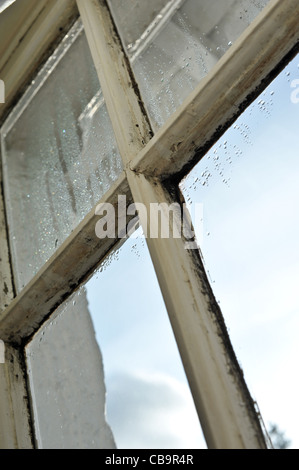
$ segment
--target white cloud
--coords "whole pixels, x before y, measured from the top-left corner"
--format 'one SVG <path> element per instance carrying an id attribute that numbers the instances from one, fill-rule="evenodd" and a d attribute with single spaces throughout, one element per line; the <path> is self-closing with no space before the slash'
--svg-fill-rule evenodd
<path id="1" fill-rule="evenodd" d="M 115 374 L 111 377 L 106 377 L 107 389 L 107 411 L 108 421 L 113 431 L 118 448 L 129 449 L 181 449 L 206 448 L 193 402 L 191 401 L 188 386 L 166 375 L 157 375 L 145 376 L 141 374 L 136 375 L 122 374 Z"/>

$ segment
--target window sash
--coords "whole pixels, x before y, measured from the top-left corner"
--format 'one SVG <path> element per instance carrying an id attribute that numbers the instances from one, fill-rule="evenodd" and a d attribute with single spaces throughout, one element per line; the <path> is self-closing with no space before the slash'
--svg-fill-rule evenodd
<path id="1" fill-rule="evenodd" d="M 5 119 L 11 108 L 30 80 L 34 78 L 37 70 L 44 61 L 45 56 L 53 51 L 58 41 L 62 39 L 78 16 L 75 0 L 26 0 L 26 2 L 17 0 L 0 15 L 0 77 L 6 83 L 5 98 L 5 104 L 0 106 L 0 124 Z"/>
<path id="2" fill-rule="evenodd" d="M 112 24 L 105 1 L 77 0 L 78 5 L 99 75 L 104 95 L 125 166 L 125 171 L 100 202 L 111 202 L 116 205 L 118 193 L 127 195 L 128 204 L 133 200 L 146 203 L 169 201 L 169 195 L 162 181 L 171 178 L 173 186 L 201 158 L 208 149 L 273 78 L 298 49 L 299 33 L 298 29 L 299 7 L 297 0 L 273 0 L 231 48 L 177 111 L 153 137 L 144 108 L 140 106 L 133 77 L 116 32 L 112 52 L 101 35 Z M 212 291 L 206 296 L 200 292 L 207 279 L 199 275 L 199 257 L 182 250 L 181 240 L 173 240 L 166 246 L 162 239 L 148 240 L 153 261 L 181 353 L 194 398 L 204 429 L 209 447 L 265 447 L 265 443 L 252 402 L 232 354 L 224 351 L 235 368 L 234 381 L 229 376 L 221 358 L 223 350 L 218 336 L 220 326 L 211 322 L 210 308 L 214 301 Z M 7 342 L 20 346 L 36 331 L 53 310 L 84 281 L 119 240 L 97 239 L 94 232 L 96 220 L 93 210 L 37 275 L 0 315 L 0 337 Z M 217 359 L 216 370 L 209 360 L 210 350 L 199 351 L 201 340 L 206 341 L 205 328 L 209 327 L 216 345 L 213 351 Z M 220 392 L 210 401 L 209 394 L 220 386 L 216 376 L 220 374 L 220 380 L 227 384 L 224 394 Z M 181 273 L 175 278 L 167 276 L 167 271 L 172 268 L 177 273 L 188 271 L 190 283 L 186 283 Z M 245 415 L 233 402 L 234 397 L 241 397 L 246 403 Z M 198 369 L 199 353 L 204 359 L 204 375 Z M 8 251 L 5 247 L 7 258 L 1 264 L 9 268 Z M 213 409 L 217 417 L 215 424 L 210 414 Z M 133 130 L 136 135 L 132 142 L 128 137 Z M 227 414 L 226 407 L 233 412 L 234 420 Z M 126 85 L 120 88 L 117 76 Z M 10 74 L 15 71 L 12 58 Z M 193 334 L 192 345 L 189 340 L 189 333 Z M 206 390 L 202 391 L 201 384 L 205 382 Z M 194 302 L 198 307 L 192 312 Z"/>

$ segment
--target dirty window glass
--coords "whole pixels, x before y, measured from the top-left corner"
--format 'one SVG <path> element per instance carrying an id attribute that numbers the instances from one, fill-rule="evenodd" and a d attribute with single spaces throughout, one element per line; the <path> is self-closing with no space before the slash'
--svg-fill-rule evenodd
<path id="1" fill-rule="evenodd" d="M 152 121 L 153 127 L 158 128 L 170 116 L 236 40 L 246 28 L 267 4 L 269 0 L 172 0 L 168 1 L 156 0 L 152 2 L 140 2 L 136 0 L 108 0 L 123 41 L 129 56 L 141 91 Z"/>
<path id="2" fill-rule="evenodd" d="M 79 21 L 73 28 L 36 78 L 1 130 L 1 136 L 5 193 L 14 274 L 18 292 L 25 286 L 103 195 L 119 175 L 122 168 L 112 129 L 82 26 Z"/>
<path id="3" fill-rule="evenodd" d="M 191 211 L 198 236 L 201 250 L 214 292 L 224 315 L 234 347 L 252 394 L 259 406 L 266 425 L 270 431 L 273 424 L 284 433 L 294 449 L 299 445 L 297 402 L 299 390 L 298 375 L 293 372 L 297 369 L 299 322 L 298 312 L 299 254 L 299 218 L 298 214 L 299 194 L 298 124 L 299 114 L 299 57 L 297 56 L 267 89 L 244 113 L 198 164 L 180 185 Z M 196 204 L 201 204 L 203 208 L 202 217 L 194 217 Z"/>

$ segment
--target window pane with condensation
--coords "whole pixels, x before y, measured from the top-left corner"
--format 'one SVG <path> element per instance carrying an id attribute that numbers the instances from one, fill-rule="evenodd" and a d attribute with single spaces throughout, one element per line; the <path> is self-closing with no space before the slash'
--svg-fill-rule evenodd
<path id="1" fill-rule="evenodd" d="M 36 444 L 39 449 L 100 449 L 115 448 L 115 442 L 110 428 L 107 424 L 105 416 L 105 387 L 102 357 L 95 338 L 95 334 L 89 312 L 88 303 L 85 292 L 81 290 L 80 295 L 76 294 L 58 309 L 35 336 L 26 348 L 26 359 L 28 368 L 29 380 Z"/>
<path id="2" fill-rule="evenodd" d="M 299 274 L 299 161 L 298 157 L 299 141 L 298 132 L 299 110 L 299 57 L 298 55 L 256 101 L 252 104 L 200 162 L 182 183 L 183 192 L 194 218 L 197 203 L 203 204 L 203 221 L 199 216 L 194 222 L 197 232 L 203 234 L 201 249 L 214 291 L 226 320 L 234 347 L 252 394 L 258 403 L 265 423 L 270 431 L 272 422 L 290 439 L 292 448 L 299 447 L 298 412 L 299 378 L 297 373 L 299 350 L 298 336 L 299 332 L 299 303 L 298 296 Z M 278 436 L 273 435 L 275 443 Z"/>
<path id="3" fill-rule="evenodd" d="M 112 431 L 117 448 L 128 449 L 171 449 L 206 448 L 198 418 L 177 347 L 144 238 L 129 238 L 121 248 L 109 256 L 86 284 L 68 301 L 53 316 L 34 338 L 27 348 L 27 354 L 35 427 L 39 445 L 44 448 L 51 446 L 72 445 L 91 447 L 99 445 L 102 441 L 104 425 L 104 442 L 111 442 L 104 423 L 106 419 Z M 90 318 L 103 356 L 103 371 L 101 364 L 101 355 L 96 349 Z M 103 396 L 106 388 L 107 419 L 103 410 Z M 91 430 L 95 430 L 93 440 Z"/>
<path id="4" fill-rule="evenodd" d="M 176 0 L 147 2 L 143 3 L 136 0 L 107 0 L 110 6 L 132 64 L 144 100 L 151 118 L 154 129 L 160 127 L 165 121 L 177 108 L 201 80 L 212 68 L 228 49 L 266 5 L 269 0 Z"/>
<path id="5" fill-rule="evenodd" d="M 98 79 L 80 21 L 73 28 L 36 78 L 23 98 L 4 125 L 1 132 L 6 205 L 10 232 L 14 273 L 18 291 L 22 289 L 98 201 L 122 171 L 122 166 L 111 125 L 101 93 Z"/>

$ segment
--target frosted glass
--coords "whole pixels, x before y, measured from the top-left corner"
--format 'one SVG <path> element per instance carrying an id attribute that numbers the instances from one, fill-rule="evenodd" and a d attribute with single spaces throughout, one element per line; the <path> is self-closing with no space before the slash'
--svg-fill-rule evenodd
<path id="1" fill-rule="evenodd" d="M 137 0 L 108 0 L 109 5 L 117 21 L 117 25 L 120 30 L 124 44 L 127 46 L 136 42 L 146 30 L 150 24 L 154 21 L 160 12 L 169 2 L 169 0 L 152 0 L 148 2 Z"/>
<path id="2" fill-rule="evenodd" d="M 58 309 L 35 336 L 26 348 L 26 358 L 27 362 L 36 441 L 38 449 L 100 449 L 115 448 L 114 439 L 105 417 L 105 389 L 102 357 L 96 341 L 93 327 L 88 310 L 88 305 L 85 294 L 81 292 L 72 296 L 70 300 Z"/>
<path id="3" fill-rule="evenodd" d="M 6 201 L 12 251 L 14 272 L 18 291 L 23 288 L 98 201 L 120 174 L 122 167 L 111 125 L 101 93 L 97 76 L 90 54 L 85 35 L 79 22 L 46 65 L 15 110 L 2 130 L 2 151 Z"/>
<path id="4" fill-rule="evenodd" d="M 171 0 L 167 2 L 146 2 L 141 9 L 140 2 L 129 0 L 109 0 L 116 23 L 119 29 L 131 60 L 135 74 L 154 127 L 159 128 L 184 100 L 200 81 L 216 63 L 264 7 L 269 0 Z M 161 9 L 156 15 L 159 5 Z"/>
<path id="5" fill-rule="evenodd" d="M 298 409 L 299 381 L 297 372 L 299 351 L 298 335 L 299 331 L 299 303 L 298 296 L 299 274 L 299 198 L 298 119 L 299 115 L 298 84 L 299 55 L 298 55 L 256 101 L 252 104 L 183 181 L 182 188 L 192 214 L 195 214 L 195 203 L 203 204 L 203 221 L 197 220 L 196 231 L 203 234 L 201 249 L 215 295 L 219 302 L 230 333 L 233 345 L 252 394 L 258 404 L 267 428 L 271 429 L 272 422 L 291 439 L 293 448 L 299 448 Z"/>

